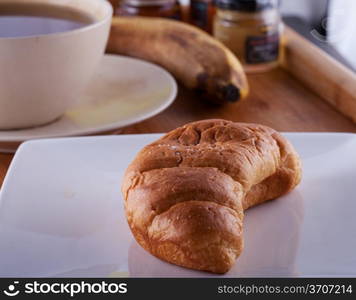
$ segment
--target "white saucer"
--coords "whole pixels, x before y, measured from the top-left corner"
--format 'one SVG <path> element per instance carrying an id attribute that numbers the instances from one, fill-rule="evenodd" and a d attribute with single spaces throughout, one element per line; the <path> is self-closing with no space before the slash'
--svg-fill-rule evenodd
<path id="1" fill-rule="evenodd" d="M 0 151 L 7 152 L 13 152 L 21 142 L 33 139 L 37 139 L 58 137 L 90 135 L 107 132 L 142 121 L 159 113 L 168 107 L 175 99 L 177 92 L 177 85 L 173 77 L 166 71 L 160 67 L 150 63 L 135 59 L 116 55 L 105 55 L 101 65 L 77 106 L 70 110 L 59 120 L 45 126 L 22 130 L 0 131 Z"/>

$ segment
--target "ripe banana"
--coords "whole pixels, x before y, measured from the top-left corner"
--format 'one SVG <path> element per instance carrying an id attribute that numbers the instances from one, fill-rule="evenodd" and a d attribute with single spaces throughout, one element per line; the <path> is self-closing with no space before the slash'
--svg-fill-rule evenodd
<path id="1" fill-rule="evenodd" d="M 240 63 L 233 53 L 221 43 L 201 30 L 181 22 L 159 18 L 137 17 L 114 17 L 107 52 L 112 53 L 126 55 L 146 60 L 160 65 L 169 71 L 186 87 L 196 90 L 211 101 L 216 103 L 235 102 L 245 97 L 248 92 L 248 83 Z"/>

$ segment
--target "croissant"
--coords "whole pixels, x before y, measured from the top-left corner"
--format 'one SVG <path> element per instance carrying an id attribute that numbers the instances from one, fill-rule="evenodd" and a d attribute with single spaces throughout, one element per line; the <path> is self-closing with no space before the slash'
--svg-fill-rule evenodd
<path id="1" fill-rule="evenodd" d="M 270 128 L 262 125 L 238 123 L 222 120 L 205 120 L 188 124 L 172 131 L 141 150 L 125 172 L 122 188 L 125 201 L 125 209 L 128 223 L 133 234 L 139 244 L 154 256 L 171 263 L 188 268 L 222 274 L 230 270 L 243 249 L 243 226 L 244 210 L 287 193 L 301 181 L 301 164 L 298 155 L 292 146 L 281 134 Z"/>

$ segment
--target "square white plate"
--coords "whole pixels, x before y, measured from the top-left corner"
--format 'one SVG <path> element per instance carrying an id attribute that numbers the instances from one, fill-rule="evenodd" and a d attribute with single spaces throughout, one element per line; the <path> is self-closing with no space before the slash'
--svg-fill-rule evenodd
<path id="1" fill-rule="evenodd" d="M 0 276 L 24 277 L 29 276 L 61 276 L 104 277 L 108 276 L 157 277 L 214 276 L 207 273 L 189 270 L 165 263 L 145 252 L 134 240 L 126 222 L 120 188 L 123 173 L 129 163 L 143 146 L 156 139 L 160 135 L 131 135 L 132 136 L 96 137 L 44 140 L 25 143 L 19 149 L 6 177 L 0 200 Z M 356 276 L 356 134 L 313 134 L 295 133 L 286 135 L 293 143 L 302 157 L 304 172 L 302 183 L 289 195 L 249 210 L 245 219 L 245 249 L 233 268 L 226 276 L 230 277 L 253 276 Z"/>

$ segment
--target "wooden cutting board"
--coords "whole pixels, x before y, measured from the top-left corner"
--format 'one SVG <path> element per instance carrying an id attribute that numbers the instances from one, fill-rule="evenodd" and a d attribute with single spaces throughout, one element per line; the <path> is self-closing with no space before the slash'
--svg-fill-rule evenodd
<path id="1" fill-rule="evenodd" d="M 123 133 L 156 132 L 164 132 L 191 121 L 208 118 L 222 118 L 240 122 L 255 122 L 270 126 L 281 131 L 305 131 L 356 132 L 356 81 L 356 75 L 319 48 L 308 41 L 293 30 L 287 27 L 285 32 L 286 38 L 286 49 L 283 65 L 277 69 L 263 74 L 248 75 L 251 91 L 247 101 L 239 104 L 230 104 L 220 107 L 210 105 L 202 101 L 193 93 L 181 87 L 178 98 L 174 104 L 168 110 L 156 117 L 125 129 Z"/>

